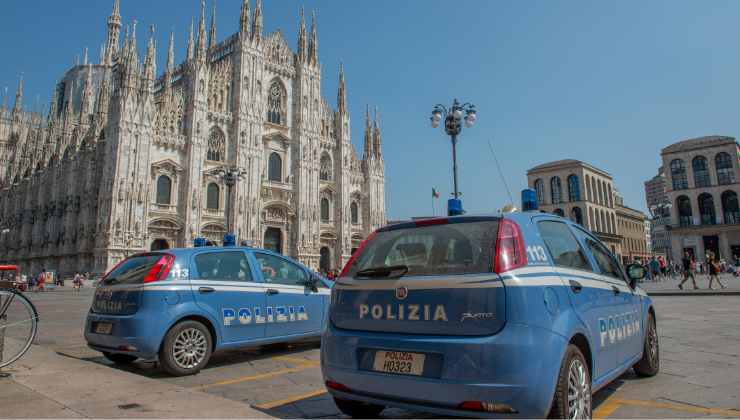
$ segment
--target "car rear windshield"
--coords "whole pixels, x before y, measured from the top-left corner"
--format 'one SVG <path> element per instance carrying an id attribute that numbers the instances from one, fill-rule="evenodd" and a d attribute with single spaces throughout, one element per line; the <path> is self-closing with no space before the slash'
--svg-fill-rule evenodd
<path id="1" fill-rule="evenodd" d="M 144 282 L 144 278 L 153 266 L 161 259 L 163 254 L 145 254 L 134 256 L 127 259 L 113 270 L 102 280 L 102 284 L 106 286 L 125 284 L 140 284 Z"/>
<path id="2" fill-rule="evenodd" d="M 406 276 L 415 276 L 486 273 L 492 271 L 496 237 L 498 228 L 498 219 L 479 221 L 459 222 L 426 226 L 415 226 L 378 232 L 364 248 L 347 273 L 350 277 L 361 278 L 380 278 L 392 276 L 394 271 Z M 367 275 L 363 273 L 371 273 L 380 275 Z"/>

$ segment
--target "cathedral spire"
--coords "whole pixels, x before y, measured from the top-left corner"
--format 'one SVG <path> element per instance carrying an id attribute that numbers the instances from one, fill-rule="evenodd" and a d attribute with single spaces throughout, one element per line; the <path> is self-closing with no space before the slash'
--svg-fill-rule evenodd
<path id="1" fill-rule="evenodd" d="M 82 94 L 80 102 L 80 112 L 79 119 L 81 125 L 87 123 L 87 119 L 92 112 L 91 108 L 93 97 L 93 92 L 92 67 L 89 63 L 87 66 L 87 73 L 85 83 Z"/>
<path id="2" fill-rule="evenodd" d="M 318 50 L 317 29 L 317 25 L 316 14 L 314 10 L 312 13 L 311 36 L 309 43 L 309 56 L 311 64 L 317 65 L 318 61 Z"/>
<path id="3" fill-rule="evenodd" d="M 146 54 L 144 67 L 143 74 L 145 81 L 145 87 L 150 87 L 146 83 L 150 83 L 154 81 L 156 76 L 156 45 L 154 37 L 155 35 L 155 29 L 154 25 L 150 25 L 150 36 L 149 40 Z"/>
<path id="4" fill-rule="evenodd" d="M 209 38 L 208 48 L 210 49 L 217 44 L 216 16 L 217 10 L 216 4 L 216 0 L 212 0 L 213 2 L 213 6 L 212 10 L 210 27 Z"/>
<path id="5" fill-rule="evenodd" d="M 24 80 L 24 75 L 21 73 L 15 97 L 15 101 L 13 109 L 13 113 L 16 114 L 22 111 L 23 102 Z"/>
<path id="6" fill-rule="evenodd" d="M 113 61 L 113 56 L 118 52 L 121 23 L 120 10 L 120 0 L 114 0 L 113 10 L 107 21 L 108 27 L 108 32 L 103 62 L 104 65 L 112 65 Z"/>
<path id="7" fill-rule="evenodd" d="M 249 34 L 249 25 L 250 9 L 249 0 L 243 0 L 242 5 L 240 19 L 240 33 L 243 38 L 246 38 Z"/>
<path id="8" fill-rule="evenodd" d="M 88 65 L 89 56 L 88 53 L 88 47 L 85 47 L 84 51 L 83 60 L 83 65 Z"/>
<path id="9" fill-rule="evenodd" d="M 101 125 L 105 123 L 105 117 L 107 114 L 110 101 L 110 84 L 109 79 L 107 74 L 104 74 L 99 87 L 97 96 L 96 111 L 96 117 L 98 121 Z"/>
<path id="10" fill-rule="evenodd" d="M 138 66 L 139 59 L 138 55 L 137 40 L 137 34 L 136 36 L 137 28 L 137 23 L 138 25 L 137 19 L 133 21 L 131 37 L 129 43 L 129 56 L 130 64 L 134 66 Z"/>
<path id="11" fill-rule="evenodd" d="M 58 114 L 58 91 L 56 83 L 53 90 L 51 102 L 47 119 L 50 125 L 56 122 Z"/>
<path id="12" fill-rule="evenodd" d="M 8 105 L 8 86 L 4 87 L 4 92 L 3 96 L 2 109 L 5 110 L 7 109 Z"/>
<path id="13" fill-rule="evenodd" d="M 193 60 L 194 56 L 194 16 L 191 20 L 191 24 L 189 34 L 188 42 L 187 47 L 187 51 L 186 56 L 188 61 L 189 61 Z"/>
<path id="14" fill-rule="evenodd" d="M 167 66 L 166 71 L 170 74 L 174 72 L 175 62 L 174 36 L 174 30 L 172 30 L 170 34 L 169 45 L 168 49 Z"/>
<path id="15" fill-rule="evenodd" d="M 372 156 L 373 152 L 373 138 L 371 122 L 370 117 L 369 104 L 366 108 L 365 121 L 364 144 L 364 150 L 363 159 L 366 160 Z"/>
<path id="16" fill-rule="evenodd" d="M 380 123 L 380 113 L 377 107 L 375 107 L 374 125 L 373 140 L 373 149 L 376 157 L 380 158 L 382 154 L 381 150 L 382 148 L 381 134 Z"/>
<path id="17" fill-rule="evenodd" d="M 298 55 L 300 63 L 305 63 L 307 59 L 307 39 L 304 8 L 301 6 L 300 13 L 299 35 L 298 42 Z"/>
<path id="18" fill-rule="evenodd" d="M 252 39 L 258 42 L 261 40 L 262 34 L 263 25 L 262 6 L 262 0 L 256 0 L 256 4 L 252 27 Z"/>
<path id="19" fill-rule="evenodd" d="M 206 41 L 205 18 L 205 0 L 201 0 L 201 12 L 199 24 L 198 39 L 198 45 L 196 55 L 199 60 L 205 61 L 206 57 Z"/>
<path id="20" fill-rule="evenodd" d="M 114 0 L 114 3 L 112 12 L 111 16 L 114 17 L 119 17 L 120 19 L 120 0 Z"/>
<path id="21" fill-rule="evenodd" d="M 337 112 L 344 115 L 347 111 L 346 106 L 346 91 L 344 71 L 343 63 L 340 63 L 339 84 L 338 91 L 337 108 L 338 106 Z"/>

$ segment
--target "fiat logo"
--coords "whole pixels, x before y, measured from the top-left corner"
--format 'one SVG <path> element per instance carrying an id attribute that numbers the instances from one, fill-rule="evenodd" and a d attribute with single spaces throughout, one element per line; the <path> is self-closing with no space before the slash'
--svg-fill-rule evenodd
<path id="1" fill-rule="evenodd" d="M 407 298 L 409 292 L 407 287 L 401 287 L 396 289 L 395 294 L 397 299 L 399 300 L 403 300 Z"/>

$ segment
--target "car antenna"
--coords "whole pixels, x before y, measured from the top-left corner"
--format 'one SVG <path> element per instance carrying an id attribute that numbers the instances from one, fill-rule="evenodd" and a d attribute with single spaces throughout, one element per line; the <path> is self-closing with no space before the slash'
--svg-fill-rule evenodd
<path id="1" fill-rule="evenodd" d="M 514 200 L 506 180 L 501 169 L 501 167 L 495 153 L 490 138 L 488 142 L 489 147 L 499 173 L 501 179 L 506 189 L 510 202 L 513 207 Z"/>

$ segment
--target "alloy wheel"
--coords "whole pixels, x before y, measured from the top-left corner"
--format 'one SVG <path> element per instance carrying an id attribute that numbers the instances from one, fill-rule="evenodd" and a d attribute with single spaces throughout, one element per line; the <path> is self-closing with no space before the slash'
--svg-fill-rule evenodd
<path id="1" fill-rule="evenodd" d="M 195 328 L 189 328 L 180 332 L 174 342 L 172 351 L 174 360 L 179 367 L 185 369 L 191 369 L 197 367 L 204 359 L 206 355 L 208 342 L 203 332 Z"/>
<path id="2" fill-rule="evenodd" d="M 591 417 L 591 397 L 590 386 L 587 373 L 586 368 L 579 358 L 572 360 L 569 368 L 568 379 L 568 418 L 573 419 L 587 419 Z"/>

